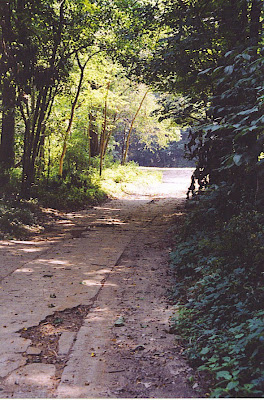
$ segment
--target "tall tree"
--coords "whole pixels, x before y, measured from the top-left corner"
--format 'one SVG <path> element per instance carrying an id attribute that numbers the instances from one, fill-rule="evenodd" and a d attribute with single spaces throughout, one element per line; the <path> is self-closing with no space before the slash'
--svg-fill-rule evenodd
<path id="1" fill-rule="evenodd" d="M 124 141 L 124 148 L 122 156 L 122 165 L 125 165 L 127 157 L 130 141 L 130 139 L 135 121 L 139 112 L 148 93 L 149 89 L 144 93 L 144 95 L 133 118 L 132 119 L 128 133 Z"/>
<path id="2" fill-rule="evenodd" d="M 77 51 L 76 56 L 76 57 L 78 65 L 80 72 L 79 80 L 75 96 L 73 101 L 71 105 L 71 109 L 70 116 L 64 138 L 63 145 L 62 153 L 61 153 L 59 165 L 59 176 L 63 177 L 62 176 L 63 172 L 63 164 L 66 153 L 67 147 L 68 137 L 70 136 L 72 128 L 74 117 L 75 112 L 80 94 L 84 77 L 84 74 L 85 68 L 88 62 L 92 56 L 89 56 L 82 66 L 82 64 L 78 53 Z"/>
<path id="3" fill-rule="evenodd" d="M 74 55 L 77 51 L 86 49 L 93 45 L 95 39 L 95 33 L 100 28 L 101 22 L 98 17 L 98 7 L 90 1 L 73 1 L 63 0 L 59 2 L 52 0 L 46 1 L 42 0 L 37 3 L 32 0 L 24 0 L 10 3 L 12 28 L 14 33 L 15 55 L 16 72 L 14 78 L 18 93 L 18 105 L 25 128 L 24 135 L 23 166 L 21 196 L 29 198 L 32 185 L 35 179 L 36 162 L 41 146 L 44 142 L 46 125 L 51 112 L 54 99 L 60 88 L 61 83 L 67 78 Z"/>
<path id="4" fill-rule="evenodd" d="M 14 148 L 15 126 L 15 110 L 16 92 L 14 82 L 14 58 L 12 44 L 14 37 L 14 35 L 11 23 L 11 13 L 10 2 L 4 1 L 0 3 L 0 13 L 2 17 L 0 22 L 1 30 L 1 41 L 0 45 L 1 53 L 0 66 L 2 93 L 2 124 L 1 131 L 0 154 L 0 163 L 3 175 L 1 175 L 2 182 L 0 183 L 3 185 L 8 177 L 5 171 L 14 165 Z"/>

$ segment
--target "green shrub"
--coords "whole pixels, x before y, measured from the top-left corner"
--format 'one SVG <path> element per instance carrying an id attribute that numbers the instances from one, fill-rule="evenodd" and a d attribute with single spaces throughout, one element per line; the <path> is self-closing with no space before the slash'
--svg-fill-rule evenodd
<path id="1" fill-rule="evenodd" d="M 192 365 L 210 373 L 212 377 L 212 397 L 261 397 L 264 393 L 264 361 L 262 356 L 264 349 L 264 313 L 263 309 L 264 299 L 263 267 L 264 263 L 264 218 L 262 213 L 244 211 L 228 220 L 220 217 L 218 207 L 210 224 L 207 210 L 200 203 L 190 214 L 182 234 L 177 239 L 179 243 L 171 255 L 172 261 L 172 267 L 175 272 L 176 283 L 174 293 L 174 298 L 180 305 L 180 312 L 174 319 L 175 328 L 185 341 L 186 351 Z M 204 225 L 197 223 L 197 215 L 206 215 Z M 212 211 L 208 210 L 208 214 L 212 216 Z"/>
<path id="2" fill-rule="evenodd" d="M 79 174 L 75 172 L 67 175 L 62 179 L 60 177 L 56 176 L 51 179 L 47 186 L 44 182 L 35 188 L 35 195 L 39 200 L 40 204 L 48 207 L 65 210 L 77 210 L 85 207 L 89 205 L 95 205 L 107 198 L 106 193 L 101 188 L 99 183 L 94 174 L 83 173 Z"/>
<path id="3" fill-rule="evenodd" d="M 27 236 L 28 232 L 27 227 L 33 225 L 36 223 L 34 215 L 30 202 L 25 202 L 1 200 L 0 203 L 0 237 L 8 236 L 9 237 L 16 237 Z"/>

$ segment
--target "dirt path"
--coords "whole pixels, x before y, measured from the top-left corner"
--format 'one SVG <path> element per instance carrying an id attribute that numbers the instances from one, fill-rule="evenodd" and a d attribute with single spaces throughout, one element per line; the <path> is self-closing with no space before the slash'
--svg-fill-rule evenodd
<path id="1" fill-rule="evenodd" d="M 169 333 L 169 319 L 175 310 L 168 304 L 167 293 L 172 284 L 168 263 L 171 239 L 181 217 L 182 206 L 191 171 L 187 169 L 171 169 L 163 171 L 163 183 L 157 187 L 141 188 L 121 199 L 111 200 L 102 206 L 76 213 L 64 215 L 47 236 L 30 242 L 0 241 L 1 268 L 0 315 L 0 397 L 5 398 L 45 398 L 122 398 L 126 397 L 163 398 L 199 397 L 199 385 L 193 382 L 191 387 L 188 383 L 193 372 L 181 356 L 173 335 Z"/>

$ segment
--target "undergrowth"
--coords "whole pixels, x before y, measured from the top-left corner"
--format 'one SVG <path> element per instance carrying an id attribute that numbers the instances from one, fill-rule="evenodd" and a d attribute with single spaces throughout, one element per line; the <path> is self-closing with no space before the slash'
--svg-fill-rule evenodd
<path id="1" fill-rule="evenodd" d="M 53 176 L 48 183 L 40 181 L 33 192 L 41 205 L 61 210 L 72 211 L 84 208 L 90 205 L 95 205 L 101 202 L 107 198 L 107 195 L 102 188 L 98 179 L 93 171 L 88 171 L 81 173 L 74 171 L 66 173 L 63 179 L 58 176 Z"/>
<path id="2" fill-rule="evenodd" d="M 207 194 L 198 201 L 191 201 L 192 207 L 182 232 L 177 238 L 178 245 L 171 255 L 176 281 L 173 297 L 179 306 L 179 313 L 175 315 L 173 321 L 176 331 L 183 338 L 187 355 L 191 364 L 200 370 L 209 373 L 212 383 L 211 397 L 264 397 L 264 313 L 263 309 L 264 299 L 263 267 L 264 263 L 264 215 L 244 205 L 244 209 L 233 213 L 233 216 L 216 206 L 212 198 Z"/>
<path id="3" fill-rule="evenodd" d="M 44 228 L 45 222 L 49 217 L 45 215 L 45 208 L 51 208 L 63 211 L 75 211 L 104 201 L 107 197 L 105 191 L 101 188 L 99 180 L 94 171 L 88 171 L 81 173 L 77 173 L 76 171 L 68 172 L 61 178 L 56 175 L 51 176 L 47 182 L 47 178 L 37 179 L 31 191 L 32 197 L 27 200 L 21 199 L 17 190 L 20 185 L 21 175 L 15 168 L 10 174 L 10 179 L 2 194 L 0 190 L 0 238 L 25 238 L 32 234 L 41 232 Z"/>
<path id="4" fill-rule="evenodd" d="M 2 199 L 0 202 L 0 238 L 27 237 L 31 232 L 38 231 L 41 229 L 38 223 L 38 219 L 35 214 L 36 208 L 34 202 L 30 201 L 23 201 Z"/>
<path id="5" fill-rule="evenodd" d="M 139 168 L 137 164 L 133 162 L 129 162 L 129 163 L 123 166 L 118 163 L 113 164 L 110 168 L 107 168 L 103 171 L 101 185 L 106 192 L 112 196 L 119 196 L 125 193 L 132 193 L 141 187 L 146 188 L 150 185 L 161 181 L 162 177 L 162 173 L 159 171 L 143 170 Z"/>

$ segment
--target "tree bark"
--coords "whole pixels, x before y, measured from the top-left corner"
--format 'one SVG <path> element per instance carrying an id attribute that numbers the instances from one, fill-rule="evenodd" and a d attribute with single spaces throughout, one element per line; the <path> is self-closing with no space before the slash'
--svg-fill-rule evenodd
<path id="1" fill-rule="evenodd" d="M 89 114 L 88 126 L 87 133 L 88 149 L 88 164 L 89 168 L 91 164 L 91 138 L 90 134 L 91 130 L 91 121 L 90 112 Z"/>
<path id="2" fill-rule="evenodd" d="M 128 152 L 130 140 L 131 135 L 134 123 L 139 112 L 141 108 L 149 90 L 149 88 L 145 93 L 135 114 L 132 120 L 129 131 L 126 138 L 125 150 L 123 156 L 122 163 L 120 164 L 125 165 Z"/>
<path id="3" fill-rule="evenodd" d="M 259 42 L 262 25 L 261 20 L 261 13 L 263 5 L 262 0 L 252 0 L 252 4 L 250 14 L 250 38 L 252 42 L 255 46 Z"/>
<path id="4" fill-rule="evenodd" d="M 101 177 L 102 174 L 103 162 L 105 150 L 106 140 L 106 134 L 107 116 L 107 102 L 110 84 L 110 82 L 108 82 L 106 92 L 105 100 L 104 115 L 104 119 L 102 131 L 100 141 L 100 169 L 99 173 Z"/>
<path id="5" fill-rule="evenodd" d="M 90 112 L 90 117 L 89 115 L 90 123 L 89 122 L 90 128 L 89 127 L 90 136 L 90 141 L 89 139 L 90 147 L 90 152 L 91 158 L 99 155 L 99 146 L 98 133 L 97 131 L 94 123 L 96 119 L 92 112 Z"/>
<path id="6" fill-rule="evenodd" d="M 60 157 L 59 168 L 59 176 L 62 177 L 63 171 L 63 164 L 67 149 L 67 146 L 68 138 L 71 132 L 74 116 L 77 105 L 77 104 L 81 90 L 83 80 L 84 76 L 84 71 L 87 64 L 90 58 L 91 57 L 88 58 L 84 64 L 85 65 L 81 65 L 78 54 L 76 54 L 76 56 L 78 64 L 80 70 L 80 74 L 79 81 L 77 89 L 74 100 L 73 100 L 71 108 L 71 112 L 69 121 L 64 138 L 64 140 L 62 152 Z"/>
<path id="7" fill-rule="evenodd" d="M 117 121 L 117 113 L 115 113 L 114 116 L 111 129 L 109 131 L 106 136 L 105 141 L 104 153 L 103 156 L 105 157 L 108 145 L 114 129 L 116 121 Z"/>
<path id="8" fill-rule="evenodd" d="M 39 149 L 39 144 L 41 136 L 44 135 L 45 129 L 45 123 L 44 125 L 45 118 L 49 104 L 52 100 L 48 93 L 51 88 L 49 89 L 45 87 L 38 92 L 38 97 L 36 103 L 33 107 L 34 109 L 30 115 L 26 116 L 21 101 L 20 102 L 20 107 L 21 113 L 23 117 L 25 125 L 24 141 L 23 162 L 23 167 L 21 187 L 21 196 L 24 198 L 29 198 L 31 194 L 31 188 L 34 182 L 35 176 L 35 164 Z"/>
<path id="9" fill-rule="evenodd" d="M 10 3 L 5 1 L 0 3 L 0 13 L 2 14 L 1 25 L 1 36 L 0 49 L 2 54 L 0 71 L 4 77 L 2 81 L 2 127 L 1 132 L 0 155 L 0 162 L 1 168 L 4 173 L 1 180 L 3 179 L 2 185 L 8 182 L 4 180 L 8 180 L 8 173 L 5 172 L 14 165 L 14 149 L 15 127 L 16 89 L 12 79 L 13 73 L 13 57 L 11 49 L 11 44 L 13 35 L 11 23 L 11 16 Z"/>
<path id="10" fill-rule="evenodd" d="M 2 130 L 1 134 L 0 157 L 0 162 L 5 169 L 8 169 L 14 165 L 14 149 L 15 127 L 15 114 L 16 96 L 16 92 L 14 84 L 10 80 L 9 78 L 5 78 L 3 83 L 2 96 Z"/>

